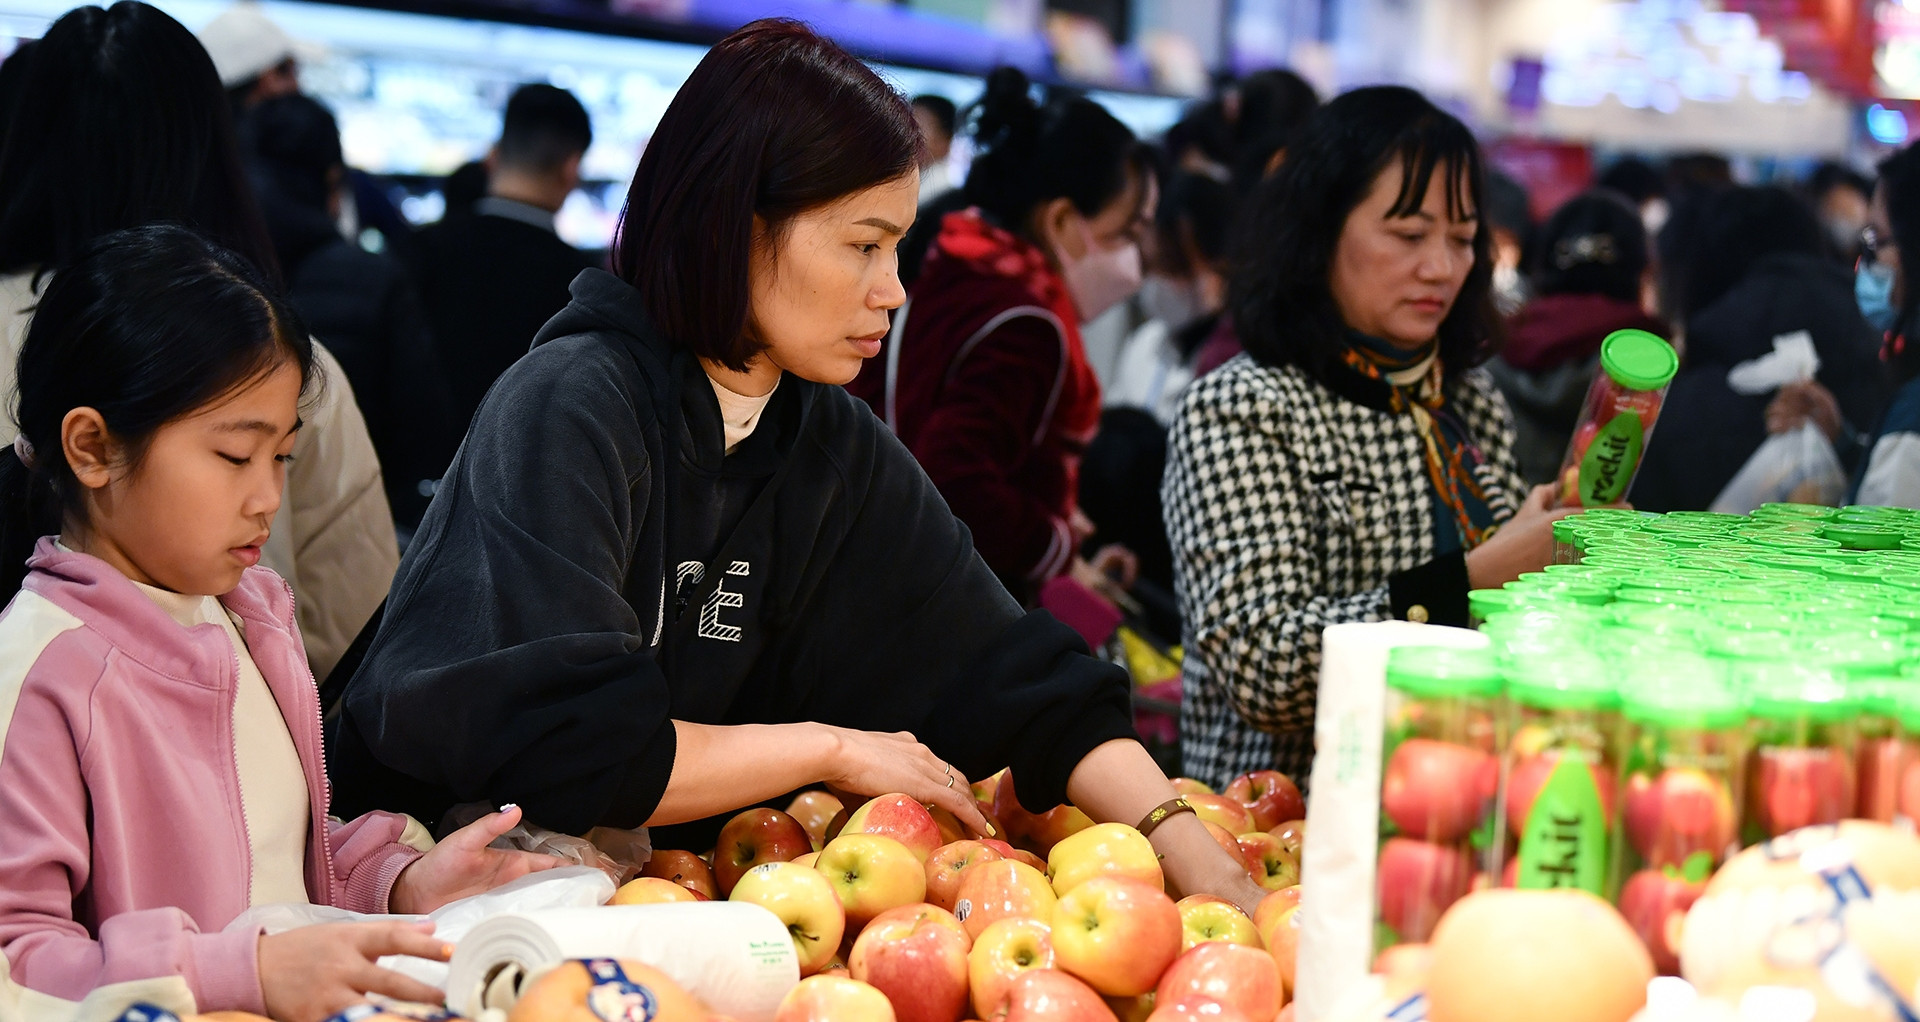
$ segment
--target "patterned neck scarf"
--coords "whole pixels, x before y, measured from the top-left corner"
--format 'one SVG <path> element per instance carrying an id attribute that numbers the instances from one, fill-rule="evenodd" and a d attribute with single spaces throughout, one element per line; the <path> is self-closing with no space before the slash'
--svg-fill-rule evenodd
<path id="1" fill-rule="evenodd" d="M 1399 349 L 1380 339 L 1349 330 L 1347 347 L 1343 354 L 1347 365 L 1369 378 L 1387 383 L 1391 392 L 1391 407 L 1396 413 L 1410 414 L 1423 444 L 1427 473 L 1436 501 L 1452 515 L 1461 541 L 1468 550 L 1482 544 L 1497 528 L 1488 498 L 1474 470 L 1485 461 L 1464 422 L 1447 407 L 1437 340 L 1413 352 Z"/>

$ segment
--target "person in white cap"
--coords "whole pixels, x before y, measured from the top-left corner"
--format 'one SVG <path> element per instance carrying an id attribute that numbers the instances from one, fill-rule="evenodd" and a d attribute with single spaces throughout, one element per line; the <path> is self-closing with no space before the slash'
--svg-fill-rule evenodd
<path id="1" fill-rule="evenodd" d="M 240 2 L 228 8 L 200 30 L 198 37 L 210 56 L 237 114 L 267 99 L 299 92 L 299 48 L 292 36 L 265 15 L 256 2 Z"/>

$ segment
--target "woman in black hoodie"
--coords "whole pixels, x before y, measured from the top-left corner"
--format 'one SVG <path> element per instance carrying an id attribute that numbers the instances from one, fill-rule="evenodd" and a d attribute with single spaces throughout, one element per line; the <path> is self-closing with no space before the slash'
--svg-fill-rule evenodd
<path id="1" fill-rule="evenodd" d="M 841 386 L 875 353 L 903 296 L 894 253 L 914 214 L 919 136 L 907 104 L 859 61 L 794 23 L 771 21 L 752 24 L 712 49 L 667 110 L 635 173 L 612 274 L 587 270 L 572 285 L 573 299 L 488 395 L 402 566 L 383 622 L 345 696 L 331 757 L 338 806 L 379 798 L 432 822 L 455 803 L 515 801 L 534 822 L 562 831 L 704 822 L 704 834 L 655 835 L 657 846 L 711 838 L 714 817 L 824 781 L 859 796 L 901 791 L 985 829 L 968 782 L 1011 765 L 1022 805 L 1041 812 L 1069 798 L 1094 819 L 1141 824 L 1177 796 L 1133 735 L 1125 674 L 1087 656 L 1075 634 L 1044 614 L 1025 614 L 994 577 L 912 456 Z M 1151 832 L 1174 888 L 1218 893 L 1250 908 L 1262 893 L 1192 814 L 1176 813 Z"/>

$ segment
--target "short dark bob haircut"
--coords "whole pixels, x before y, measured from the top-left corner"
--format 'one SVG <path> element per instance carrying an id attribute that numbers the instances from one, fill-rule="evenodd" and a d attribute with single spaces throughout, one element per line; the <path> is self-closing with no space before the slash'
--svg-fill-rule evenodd
<path id="1" fill-rule="evenodd" d="M 1560 294 L 1597 294 L 1625 302 L 1639 302 L 1643 275 L 1649 263 L 1649 243 L 1642 220 L 1626 196 L 1596 188 L 1571 198 L 1550 216 L 1542 230 L 1531 273 L 1534 293 L 1541 296 Z"/>
<path id="2" fill-rule="evenodd" d="M 669 105 L 637 166 L 614 247 L 614 271 L 638 290 L 655 325 L 669 342 L 740 372 L 764 347 L 750 335 L 750 284 L 756 215 L 766 226 L 765 244 L 778 245 L 795 217 L 870 187 L 898 179 L 917 168 L 924 145 L 907 101 L 862 62 L 797 22 L 767 18 L 747 25 L 710 49 Z"/>
<path id="3" fill-rule="evenodd" d="M 1474 264 L 1452 309 L 1438 328 L 1439 354 L 1449 378 L 1483 362 L 1497 350 L 1497 319 L 1490 300 L 1492 266 L 1490 228 L 1484 216 L 1484 177 L 1479 146 L 1466 126 L 1410 88 L 1384 86 L 1358 89 L 1339 96 L 1315 112 L 1296 136 L 1279 171 L 1257 189 L 1243 226 L 1230 291 L 1229 310 L 1244 347 L 1256 360 L 1271 366 L 1296 365 L 1318 381 L 1350 394 L 1380 389 L 1343 363 L 1347 329 L 1330 289 L 1330 270 L 1345 223 L 1384 171 L 1397 162 L 1404 180 L 1388 217 L 1405 216 L 1419 210 L 1439 169 L 1450 216 L 1475 219 Z"/>

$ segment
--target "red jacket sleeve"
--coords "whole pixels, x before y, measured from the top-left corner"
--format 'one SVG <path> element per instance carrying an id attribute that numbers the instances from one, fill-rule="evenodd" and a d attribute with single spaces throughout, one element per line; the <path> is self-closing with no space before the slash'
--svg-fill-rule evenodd
<path id="1" fill-rule="evenodd" d="M 1013 483 L 1013 472 L 1030 456 L 1060 391 L 1064 359 L 1064 342 L 1053 323 L 1038 317 L 1023 317 L 1003 323 L 966 352 L 943 387 L 938 405 L 920 429 L 912 452 L 961 521 L 968 525 L 980 554 L 999 576 L 1040 581 L 1062 573 L 1071 558 L 1073 547 L 1070 525 L 1057 508 Z"/>

